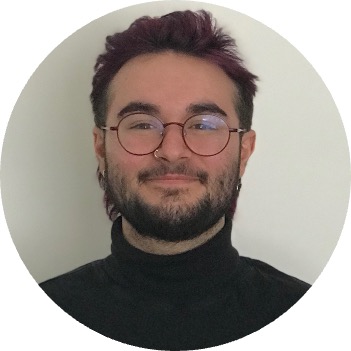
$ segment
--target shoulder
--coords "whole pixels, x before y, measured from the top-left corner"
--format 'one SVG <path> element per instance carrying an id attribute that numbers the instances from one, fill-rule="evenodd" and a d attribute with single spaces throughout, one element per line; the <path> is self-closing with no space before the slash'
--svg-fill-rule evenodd
<path id="1" fill-rule="evenodd" d="M 39 285 L 49 297 L 59 304 L 71 299 L 75 296 L 77 298 L 82 295 L 88 295 L 90 291 L 99 289 L 99 287 L 106 284 L 109 280 L 105 267 L 106 263 L 106 259 L 100 259 L 79 267 L 71 271 L 40 283 Z"/>
<path id="2" fill-rule="evenodd" d="M 287 309 L 297 302 L 308 290 L 311 286 L 311 285 L 297 278 L 282 272 L 268 264 L 258 260 L 245 257 L 241 257 L 240 261 L 242 274 L 241 275 L 241 283 L 254 294 L 256 295 L 257 300 L 266 305 L 274 306 L 278 308 Z"/>
<path id="3" fill-rule="evenodd" d="M 299 290 L 306 292 L 311 285 L 293 276 L 287 274 L 281 271 L 266 263 L 259 260 L 247 258 L 245 257 L 246 262 L 251 268 L 255 270 L 256 273 L 260 275 L 264 278 L 269 282 L 273 284 L 273 283 L 281 286 L 285 286 L 288 288 Z"/>

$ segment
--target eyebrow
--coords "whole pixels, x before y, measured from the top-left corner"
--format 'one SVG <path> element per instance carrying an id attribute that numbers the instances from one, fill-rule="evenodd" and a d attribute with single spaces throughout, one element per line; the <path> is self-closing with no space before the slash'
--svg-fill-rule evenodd
<path id="1" fill-rule="evenodd" d="M 138 101 L 133 101 L 129 103 L 123 108 L 118 112 L 117 117 L 123 117 L 129 113 L 137 112 L 141 112 L 146 114 L 155 115 L 159 114 L 159 107 L 156 105 L 148 103 L 146 103 Z"/>
<path id="2" fill-rule="evenodd" d="M 117 115 L 118 118 L 123 118 L 126 114 L 132 113 L 139 112 L 156 116 L 160 115 L 160 109 L 157 105 L 149 103 L 138 101 L 132 101 L 120 110 Z M 186 108 L 186 112 L 191 115 L 203 114 L 206 113 L 212 113 L 223 117 L 227 117 L 227 113 L 216 104 L 214 103 L 193 103 Z"/>
<path id="3" fill-rule="evenodd" d="M 214 103 L 199 103 L 197 104 L 190 104 L 187 108 L 187 112 L 190 114 L 197 115 L 195 114 L 212 113 L 217 115 L 221 115 L 223 117 L 227 117 L 227 113 L 216 104 Z"/>

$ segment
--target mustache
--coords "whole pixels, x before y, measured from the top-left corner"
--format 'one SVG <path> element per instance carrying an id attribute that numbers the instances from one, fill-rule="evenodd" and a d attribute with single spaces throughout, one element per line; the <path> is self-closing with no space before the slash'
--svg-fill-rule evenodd
<path id="1" fill-rule="evenodd" d="M 138 175 L 138 180 L 140 184 L 144 183 L 146 181 L 151 178 L 156 177 L 163 176 L 167 174 L 175 174 L 189 176 L 198 178 L 201 184 L 207 184 L 208 180 L 208 173 L 204 171 L 200 170 L 196 170 L 191 168 L 184 164 L 172 165 L 165 165 L 163 164 L 156 167 L 151 168 L 140 171 Z"/>

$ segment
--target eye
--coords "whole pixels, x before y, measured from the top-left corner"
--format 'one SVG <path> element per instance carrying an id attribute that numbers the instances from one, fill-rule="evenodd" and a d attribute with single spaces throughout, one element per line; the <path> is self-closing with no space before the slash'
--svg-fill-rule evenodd
<path id="1" fill-rule="evenodd" d="M 214 131 L 218 130 L 219 125 L 218 118 L 214 116 L 196 116 L 194 117 L 189 119 L 187 123 L 186 124 L 186 128 L 193 131 Z"/>
<path id="2" fill-rule="evenodd" d="M 158 120 L 154 117 L 146 114 L 142 114 L 138 113 L 137 114 L 133 114 L 126 117 L 122 120 L 121 125 L 120 127 L 126 130 L 133 131 L 147 131 L 158 130 L 163 127 L 162 126 L 162 125 L 159 120 Z"/>
<path id="3" fill-rule="evenodd" d="M 200 123 L 201 122 L 194 124 L 190 127 L 190 128 L 198 130 L 214 130 L 218 128 L 214 125 L 207 122 L 206 123 L 202 122 Z"/>
<path id="4" fill-rule="evenodd" d="M 148 130 L 156 128 L 156 126 L 146 122 L 142 122 L 132 125 L 129 126 L 129 129 L 147 130 Z"/>

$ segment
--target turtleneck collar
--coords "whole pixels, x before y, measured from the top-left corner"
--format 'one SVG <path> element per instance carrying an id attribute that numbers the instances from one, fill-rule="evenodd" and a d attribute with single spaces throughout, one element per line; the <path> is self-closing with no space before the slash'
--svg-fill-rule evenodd
<path id="1" fill-rule="evenodd" d="M 174 255 L 159 255 L 147 253 L 136 248 L 128 243 L 122 232 L 122 227 L 121 218 L 117 218 L 113 224 L 111 233 L 112 239 L 112 243 L 111 247 L 112 255 L 108 257 L 109 267 L 109 274 L 112 278 L 123 282 L 129 286 L 134 286 L 138 288 L 156 290 L 160 292 L 164 289 L 170 290 L 174 292 L 179 289 L 192 289 L 201 287 L 205 283 L 208 288 L 215 286 L 231 277 L 235 273 L 238 260 L 238 253 L 233 247 L 231 243 L 231 235 L 232 221 L 227 219 L 223 228 L 212 238 L 199 247 L 186 252 Z"/>

